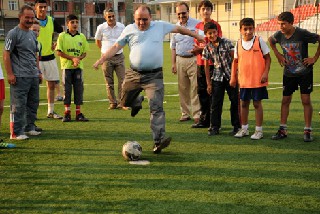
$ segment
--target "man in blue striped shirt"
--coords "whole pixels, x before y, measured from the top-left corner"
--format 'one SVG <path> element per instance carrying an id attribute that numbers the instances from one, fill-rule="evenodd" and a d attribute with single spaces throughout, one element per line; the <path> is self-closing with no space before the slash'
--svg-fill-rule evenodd
<path id="1" fill-rule="evenodd" d="M 180 102 L 181 116 L 180 121 L 182 122 L 190 120 L 191 111 L 192 109 L 192 116 L 195 123 L 199 123 L 200 113 L 200 106 L 199 99 L 197 91 L 197 71 L 196 56 L 190 52 L 193 48 L 194 41 L 193 37 L 186 35 L 175 33 L 172 37 L 170 45 L 172 52 L 172 73 L 178 75 L 178 86 Z M 187 3 L 183 2 L 179 2 L 176 6 L 176 12 L 179 20 L 176 25 L 184 27 L 194 32 L 195 32 L 195 27 L 200 21 L 189 17 L 189 7 Z"/>

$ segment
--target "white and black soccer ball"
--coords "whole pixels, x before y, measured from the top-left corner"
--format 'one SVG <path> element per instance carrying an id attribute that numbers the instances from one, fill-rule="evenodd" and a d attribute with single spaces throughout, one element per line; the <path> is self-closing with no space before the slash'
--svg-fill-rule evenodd
<path id="1" fill-rule="evenodd" d="M 140 144 L 136 141 L 128 141 L 123 145 L 122 152 L 122 156 L 123 156 L 125 160 L 132 161 L 136 161 L 140 159 L 142 152 L 142 148 Z"/>

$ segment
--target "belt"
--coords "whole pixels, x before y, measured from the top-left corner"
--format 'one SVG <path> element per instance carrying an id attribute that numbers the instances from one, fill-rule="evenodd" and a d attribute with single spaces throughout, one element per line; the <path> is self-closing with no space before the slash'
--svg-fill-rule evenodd
<path id="1" fill-rule="evenodd" d="M 183 58 L 190 58 L 194 57 L 194 55 L 176 55 Z"/>
<path id="2" fill-rule="evenodd" d="M 162 67 L 157 68 L 155 69 L 147 70 L 143 70 L 135 69 L 131 67 L 132 70 L 141 74 L 154 73 L 155 73 L 159 72 L 163 70 Z"/>

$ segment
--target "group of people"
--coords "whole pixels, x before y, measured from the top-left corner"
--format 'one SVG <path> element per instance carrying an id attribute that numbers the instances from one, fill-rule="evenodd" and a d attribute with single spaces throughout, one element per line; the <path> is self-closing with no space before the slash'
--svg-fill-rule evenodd
<path id="1" fill-rule="evenodd" d="M 163 42 L 166 34 L 173 33 L 170 45 L 172 52 L 172 73 L 178 75 L 181 115 L 180 122 L 195 119 L 192 128 L 208 128 L 208 136 L 218 135 L 221 128 L 221 116 L 225 90 L 227 92 L 231 105 L 230 109 L 232 129 L 231 133 L 238 138 L 249 136 L 248 114 L 251 99 L 255 109 L 256 127 L 251 139 L 256 140 L 263 138 L 263 114 L 262 99 L 268 99 L 268 77 L 271 61 L 268 47 L 261 37 L 255 35 L 255 24 L 253 18 L 245 18 L 240 21 L 240 31 L 241 37 L 234 45 L 230 40 L 223 37 L 221 26 L 211 18 L 213 6 L 209 0 L 202 0 L 198 7 L 201 21 L 189 17 L 189 5 L 183 1 L 176 4 L 176 12 L 179 20 L 176 25 L 166 22 L 152 21 L 150 8 L 145 5 L 139 6 L 134 13 L 134 23 L 127 26 L 115 21 L 115 12 L 110 9 L 104 11 L 106 22 L 98 26 L 95 37 L 97 46 L 101 49 L 101 58 L 92 66 L 96 69 L 101 65 L 105 77 L 110 110 L 131 108 L 131 116 L 135 117 L 142 108 L 144 97 L 139 94 L 144 89 L 149 103 L 151 129 L 154 143 L 153 152 L 157 154 L 170 145 L 172 138 L 165 135 L 165 113 L 163 107 L 164 90 L 163 75 Z M 67 32 L 60 32 L 56 45 L 52 41 L 52 36 L 56 26 L 52 18 L 43 14 L 47 4 L 45 0 L 36 0 L 37 19 L 40 23 L 40 33 L 38 40 L 30 28 L 34 22 L 35 15 L 31 7 L 23 5 L 19 14 L 20 24 L 8 33 L 5 44 L 4 61 L 10 87 L 11 105 L 11 139 L 24 140 L 30 135 L 38 135 L 42 132 L 34 125 L 39 101 L 39 80 L 47 79 L 48 91 L 48 117 L 62 119 L 63 123 L 71 121 L 71 113 L 70 109 L 72 88 L 74 88 L 74 102 L 76 106 L 76 121 L 89 121 L 80 111 L 83 100 L 82 60 L 86 57 L 88 46 L 85 36 L 78 32 L 79 22 L 77 16 L 70 14 L 67 18 Z M 272 138 L 277 140 L 287 137 L 287 120 L 293 92 L 300 87 L 301 98 L 304 109 L 305 124 L 304 133 L 304 142 L 312 142 L 311 129 L 312 107 L 310 98 L 313 82 L 313 65 L 320 56 L 320 45 L 314 57 L 308 57 L 308 43 L 320 42 L 319 36 L 306 30 L 293 26 L 294 16 L 289 12 L 283 12 L 277 17 L 281 29 L 269 38 L 270 47 L 274 52 L 281 66 L 284 66 L 283 83 L 283 97 L 281 107 L 281 120 L 279 130 Z M 51 81 L 56 81 L 50 70 L 58 71 L 54 56 L 54 49 L 60 58 L 63 73 L 65 114 L 62 118 L 54 112 Z M 123 48 L 127 43 L 130 48 L 129 58 L 130 66 L 125 72 Z M 115 96 L 113 72 L 118 76 L 118 96 Z M 3 107 L 4 89 L 0 82 L 2 103 Z M 277 50 L 276 43 L 280 44 L 283 54 Z"/>
<path id="2" fill-rule="evenodd" d="M 7 79 L 10 86 L 10 140 L 25 140 L 32 136 L 36 136 L 41 134 L 42 128 L 35 125 L 39 103 L 39 86 L 44 78 L 47 84 L 48 114 L 46 118 L 60 119 L 64 122 L 71 121 L 70 110 L 72 87 L 74 90 L 74 102 L 76 105 L 76 121 L 88 121 L 80 111 L 80 106 L 83 102 L 83 84 L 82 73 L 83 65 L 82 60 L 86 55 L 88 48 L 88 43 L 84 35 L 78 32 L 79 21 L 77 16 L 70 14 L 67 18 L 67 24 L 68 30 L 64 33 L 62 27 L 50 16 L 46 15 L 48 5 L 46 0 L 36 0 L 34 7 L 27 5 L 20 7 L 19 16 L 19 25 L 9 31 L 5 39 L 3 55 L 4 66 L 7 73 Z M 61 68 L 63 72 L 64 98 L 65 112 L 63 117 L 59 115 L 54 111 L 55 91 L 56 86 L 60 79 L 60 75 L 55 57 L 55 53 L 60 56 Z M 16 144 L 8 143 L 1 141 L 0 148 L 14 148 Z M 1 87 L 1 109 L 3 109 L 4 91 L 4 81 Z M 60 33 L 58 38 L 57 43 L 53 42 L 54 32 Z M 59 96 L 55 100 L 62 100 Z M 2 69 L 0 75 L 3 77 Z"/>

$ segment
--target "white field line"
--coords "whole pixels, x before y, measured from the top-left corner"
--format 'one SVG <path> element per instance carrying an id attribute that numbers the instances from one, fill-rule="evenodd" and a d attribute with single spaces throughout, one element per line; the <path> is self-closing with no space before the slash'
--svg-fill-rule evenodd
<path id="1" fill-rule="evenodd" d="M 97 100 L 83 101 L 84 103 L 97 102 L 105 102 L 109 100 L 107 99 L 101 99 Z M 282 89 L 282 86 L 280 87 L 268 87 L 268 90 L 273 90 Z M 176 85 L 179 83 L 175 82 L 168 82 L 163 84 L 167 85 Z M 283 83 L 277 82 L 272 82 L 268 84 L 271 85 L 283 85 L 281 84 Z M 164 95 L 167 97 L 177 97 L 180 95 L 178 94 L 174 94 L 170 95 Z M 86 86 L 104 85 L 103 86 L 106 84 L 84 84 Z M 59 101 L 57 102 L 54 103 L 56 104 L 63 104 L 63 102 Z M 320 84 L 314 84 L 314 87 L 319 87 L 320 85 Z M 46 105 L 49 103 L 41 103 L 39 105 Z M 42 88 L 47 86 L 40 86 Z M 6 107 L 11 107 L 9 106 L 3 106 Z M 10 87 L 5 87 L 8 88 Z"/>

